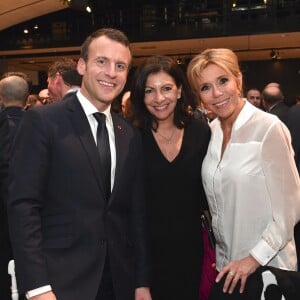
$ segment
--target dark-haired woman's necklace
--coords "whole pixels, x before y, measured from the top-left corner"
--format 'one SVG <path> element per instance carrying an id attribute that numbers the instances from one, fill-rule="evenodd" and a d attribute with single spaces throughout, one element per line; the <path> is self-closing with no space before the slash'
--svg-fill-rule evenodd
<path id="1" fill-rule="evenodd" d="M 165 140 L 167 144 L 172 144 L 172 139 L 174 135 L 176 128 L 175 126 L 170 137 L 168 138 L 161 134 L 157 131 L 156 132 L 157 134 Z"/>

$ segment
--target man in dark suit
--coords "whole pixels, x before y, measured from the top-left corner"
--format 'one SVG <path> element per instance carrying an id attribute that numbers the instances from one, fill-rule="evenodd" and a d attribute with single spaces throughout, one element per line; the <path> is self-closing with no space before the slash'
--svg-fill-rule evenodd
<path id="1" fill-rule="evenodd" d="M 146 244 L 142 145 L 139 133 L 120 116 L 110 110 L 111 103 L 121 92 L 125 84 L 131 60 L 131 53 L 127 37 L 120 31 L 113 29 L 100 29 L 89 36 L 82 45 L 80 57 L 77 68 L 82 77 L 82 85 L 79 91 L 67 94 L 62 101 L 30 110 L 24 115 L 15 140 L 10 171 L 11 177 L 8 211 L 10 230 L 14 254 L 18 287 L 21 292 L 25 292 L 30 300 L 150 300 L 147 249 Z M 104 146 L 98 142 L 98 122 L 94 114 L 102 112 L 105 118 L 101 132 L 108 132 L 110 153 L 105 159 L 110 160 L 109 177 L 110 191 L 106 192 L 105 183 L 107 179 L 103 162 L 96 148 Z"/>
<path id="2" fill-rule="evenodd" d="M 7 191 L 7 177 L 9 161 L 9 126 L 7 117 L 6 113 L 3 109 L 0 113 L 0 279 L 0 291 L 1 299 L 6 300 L 11 299 L 10 286 L 10 277 L 7 272 L 8 268 L 8 261 L 12 258 L 12 254 L 9 237 L 7 220 L 6 207 L 5 203 L 6 199 Z"/>
<path id="3" fill-rule="evenodd" d="M 291 107 L 287 115 L 287 127 L 289 128 L 291 135 L 292 141 L 292 145 L 294 149 L 295 155 L 295 160 L 299 175 L 300 173 L 300 120 L 300 96 L 298 96 L 297 99 L 297 103 Z M 296 246 L 298 261 L 298 270 L 300 270 L 300 222 L 298 222 L 298 223 L 295 227 L 295 238 Z"/>
<path id="4" fill-rule="evenodd" d="M 291 107 L 287 115 L 287 125 L 290 131 L 292 139 L 292 143 L 295 153 L 295 159 L 299 174 L 300 174 L 300 120 L 300 96 L 298 96 L 297 99 L 297 103 Z"/>
<path id="5" fill-rule="evenodd" d="M 26 104 L 29 93 L 29 88 L 27 82 L 21 77 L 17 75 L 13 75 L 3 78 L 0 82 L 0 100 L 4 107 L 4 111 L 6 112 L 9 123 L 10 132 L 11 140 L 14 138 L 17 128 L 22 117 L 24 112 L 24 108 Z"/>
<path id="6" fill-rule="evenodd" d="M 0 220 L 1 224 L 0 229 L 0 244 L 1 246 L 0 251 L 1 255 L 0 270 L 0 290 L 1 300 L 11 299 L 10 287 L 11 285 L 11 279 L 8 273 L 8 263 L 11 258 L 12 260 L 12 254 L 8 230 L 6 210 L 7 186 L 7 176 L 10 152 L 12 143 L 19 123 L 23 115 L 24 111 L 23 109 L 27 100 L 29 92 L 29 88 L 28 84 L 19 73 L 16 75 L 6 75 L 0 82 L 0 101 L 3 105 L 3 109 L 1 112 L 0 144 L 1 154 L 0 158 L 1 170 L 0 207 Z"/>
<path id="7" fill-rule="evenodd" d="M 272 114 L 277 115 L 280 120 L 286 124 L 287 120 L 287 114 L 289 110 L 289 106 L 284 102 L 284 97 L 280 87 L 279 84 L 272 83 L 267 85 L 264 89 L 262 93 L 263 101 L 266 111 Z"/>
<path id="8" fill-rule="evenodd" d="M 68 93 L 73 91 L 77 91 L 80 87 L 82 79 L 81 75 L 77 72 L 77 66 L 76 62 L 72 59 L 67 57 L 62 58 L 57 60 L 51 64 L 48 70 L 48 76 L 47 80 L 48 86 L 48 94 L 51 102 L 58 101 L 62 99 L 64 95 Z"/>

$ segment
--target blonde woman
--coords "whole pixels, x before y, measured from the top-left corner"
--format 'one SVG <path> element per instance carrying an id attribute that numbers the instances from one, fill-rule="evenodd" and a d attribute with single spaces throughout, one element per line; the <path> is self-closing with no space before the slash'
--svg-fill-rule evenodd
<path id="1" fill-rule="evenodd" d="M 202 165 L 202 175 L 204 187 L 212 217 L 213 228 L 216 239 L 216 266 L 219 273 L 216 280 L 219 284 L 219 299 L 225 295 L 237 294 L 236 299 L 242 299 L 240 293 L 247 292 L 246 280 L 260 267 L 267 265 L 286 270 L 296 270 L 297 260 L 293 233 L 294 225 L 298 219 L 300 202 L 300 189 L 299 176 L 295 165 L 289 132 L 286 127 L 276 116 L 264 112 L 242 98 L 242 76 L 236 55 L 230 49 L 208 49 L 193 58 L 188 67 L 187 73 L 190 84 L 205 105 L 218 116 L 211 124 L 212 134 L 207 154 Z"/>

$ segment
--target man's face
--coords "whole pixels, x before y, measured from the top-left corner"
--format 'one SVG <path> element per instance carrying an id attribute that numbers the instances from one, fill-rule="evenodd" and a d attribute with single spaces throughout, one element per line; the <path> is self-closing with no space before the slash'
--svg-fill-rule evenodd
<path id="1" fill-rule="evenodd" d="M 131 60 L 131 54 L 129 48 L 120 43 L 110 39 L 106 36 L 102 36 L 94 40 L 93 40 L 89 47 L 88 54 L 88 58 L 87 62 L 80 58 L 78 64 L 78 72 L 83 76 L 81 90 L 84 96 L 88 99 L 101 111 L 105 110 L 122 91 L 126 82 L 129 67 Z"/>
<path id="2" fill-rule="evenodd" d="M 249 90 L 247 94 L 247 100 L 254 105 L 258 107 L 262 106 L 261 105 L 261 95 L 259 91 L 257 90 Z"/>
<path id="3" fill-rule="evenodd" d="M 44 89 L 40 91 L 38 95 L 39 99 L 40 100 L 42 104 L 45 104 L 50 103 L 48 102 L 53 100 L 51 99 L 50 98 L 48 89 Z"/>
<path id="4" fill-rule="evenodd" d="M 47 84 L 48 82 L 48 91 L 49 97 L 51 100 L 52 101 L 58 101 L 62 99 L 63 95 L 61 94 L 61 90 L 58 83 L 59 78 L 59 73 L 54 74 L 56 75 L 50 76 L 48 74 Z"/>

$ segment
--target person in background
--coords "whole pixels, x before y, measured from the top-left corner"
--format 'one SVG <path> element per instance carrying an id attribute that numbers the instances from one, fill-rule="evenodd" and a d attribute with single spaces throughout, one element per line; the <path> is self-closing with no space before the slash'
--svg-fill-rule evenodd
<path id="1" fill-rule="evenodd" d="M 124 118 L 130 120 L 132 117 L 131 103 L 130 96 L 130 91 L 126 91 L 123 95 L 121 101 L 121 108 L 122 114 Z"/>
<path id="2" fill-rule="evenodd" d="M 8 273 L 8 263 L 12 258 L 12 253 L 11 246 L 8 229 L 7 215 L 6 211 L 7 189 L 7 180 L 9 161 L 9 150 L 10 142 L 9 129 L 9 125 L 6 113 L 3 109 L 0 113 L 0 243 L 1 247 L 0 254 L 0 291 L 1 299 L 6 300 L 11 300 L 11 293 L 10 289 L 11 285 L 11 279 Z"/>
<path id="3" fill-rule="evenodd" d="M 47 88 L 40 90 L 38 94 L 39 99 L 42 103 L 43 105 L 48 104 L 52 102 L 52 100 L 49 95 L 49 91 L 48 88 Z"/>
<path id="4" fill-rule="evenodd" d="M 16 75 L 12 75 L 4 78 L 0 81 L 0 101 L 3 105 L 8 119 L 11 139 L 13 139 L 15 135 L 16 130 L 23 115 L 25 106 L 29 95 L 29 91 L 27 82 L 21 77 Z"/>
<path id="5" fill-rule="evenodd" d="M 255 107 L 242 98 L 242 77 L 236 54 L 228 49 L 218 48 L 206 50 L 194 57 L 188 66 L 187 72 L 189 81 L 194 91 L 198 93 L 200 99 L 218 116 L 211 124 L 212 136 L 202 168 L 203 183 L 212 217 L 212 224 L 216 242 L 216 268 L 219 273 L 212 291 L 211 299 L 254 299 L 253 295 L 256 285 L 252 283 L 252 275 L 261 266 L 270 266 L 287 270 L 297 270 L 297 258 L 293 233 L 294 227 L 300 216 L 300 182 L 294 160 L 289 131 L 286 127 L 278 118 Z"/>
<path id="6" fill-rule="evenodd" d="M 24 108 L 24 110 L 27 110 L 33 107 L 43 106 L 44 105 L 42 101 L 38 95 L 39 94 L 30 94 L 27 99 L 26 104 Z"/>
<path id="7" fill-rule="evenodd" d="M 50 98 L 52 102 L 61 100 L 67 93 L 76 91 L 81 87 L 82 76 L 78 73 L 77 68 L 77 63 L 71 58 L 64 57 L 51 64 L 48 70 L 48 80 L 47 78 L 48 86 L 48 93 Z"/>
<path id="8" fill-rule="evenodd" d="M 262 104 L 261 94 L 259 90 L 256 88 L 252 88 L 248 90 L 246 96 L 247 100 L 255 106 L 262 109 L 263 105 Z"/>
<path id="9" fill-rule="evenodd" d="M 195 110 L 194 109 L 193 114 L 194 118 L 208 123 L 209 121 L 205 113 L 206 113 L 206 112 L 201 102 L 197 103 Z"/>
<path id="10" fill-rule="evenodd" d="M 298 95 L 296 100 L 296 104 L 291 107 L 288 112 L 287 117 L 287 127 L 289 128 L 291 135 L 292 139 L 292 143 L 295 153 L 295 160 L 299 174 L 300 174 L 300 120 L 300 95 Z"/>
<path id="11" fill-rule="evenodd" d="M 8 263 L 13 257 L 8 230 L 8 225 L 6 209 L 6 205 L 8 189 L 8 168 L 10 160 L 11 150 L 12 144 L 18 127 L 24 112 L 24 107 L 27 100 L 29 91 L 27 83 L 23 77 L 18 75 L 9 75 L 0 80 L 0 101 L 3 105 L 4 109 L 0 112 L 1 116 L 0 129 L 0 147 L 1 151 L 0 162 L 1 167 L 0 190 L 0 243 L 1 247 L 0 254 L 0 291 L 1 299 L 11 299 L 11 279 L 8 273 Z M 20 294 L 20 299 L 24 296 Z"/>
<path id="12" fill-rule="evenodd" d="M 264 89 L 262 92 L 263 101 L 266 111 L 277 116 L 280 120 L 286 124 L 287 120 L 287 114 L 289 110 L 289 106 L 284 102 L 284 96 L 281 89 L 280 85 L 276 83 L 269 83 Z"/>
<path id="13" fill-rule="evenodd" d="M 20 77 L 25 80 L 28 86 L 28 92 L 30 93 L 32 89 L 33 83 L 31 78 L 26 73 L 17 71 L 10 71 L 2 74 L 1 79 L 12 76 L 16 76 Z M 1 102 L 0 103 L 2 109 L 3 107 L 3 106 Z M 25 104 L 25 106 L 24 109 L 26 106 Z"/>
<path id="14" fill-rule="evenodd" d="M 216 116 L 213 111 L 209 110 L 200 100 L 199 103 L 194 112 L 194 117 L 198 119 L 202 120 L 208 123 L 210 123 Z"/>
<path id="15" fill-rule="evenodd" d="M 202 185 L 201 174 L 201 165 L 207 149 L 210 133 L 207 123 L 193 118 L 193 110 L 196 106 L 195 97 L 191 92 L 185 76 L 180 67 L 171 57 L 163 56 L 154 56 L 149 58 L 139 67 L 134 75 L 131 92 L 131 104 L 134 112 L 133 123 L 141 129 L 145 156 L 145 174 L 147 205 L 150 239 L 150 249 L 152 276 L 151 293 L 153 300 L 163 300 L 167 299 L 178 300 L 186 299 L 199 300 L 199 287 L 203 249 L 201 231 L 202 233 L 200 214 L 202 209 L 207 209 L 207 204 Z"/>
<path id="16" fill-rule="evenodd" d="M 292 144 L 295 154 L 295 161 L 298 171 L 299 175 L 300 173 L 300 120 L 300 95 L 298 95 L 296 99 L 296 104 L 291 107 L 288 112 L 287 117 L 287 126 L 289 129 L 291 134 L 292 140 Z M 298 270 L 300 270 L 300 223 L 299 221 L 295 228 L 295 236 L 296 246 L 298 261 Z"/>
<path id="17" fill-rule="evenodd" d="M 6 73 L 2 74 L 1 79 L 2 79 L 6 77 L 13 76 L 18 76 L 24 79 L 26 82 L 28 86 L 28 89 L 29 93 L 31 92 L 33 84 L 32 80 L 26 73 L 17 71 L 10 71 L 8 72 L 4 72 Z"/>
<path id="18" fill-rule="evenodd" d="M 139 132 L 121 117 L 111 111 L 111 104 L 124 88 L 132 58 L 128 39 L 121 31 L 109 28 L 102 28 L 92 33 L 83 43 L 77 69 L 82 78 L 81 88 L 75 93 L 68 93 L 63 100 L 38 108 L 28 110 L 24 115 L 15 139 L 11 164 L 8 209 L 9 226 L 15 261 L 17 282 L 20 293 L 25 292 L 29 300 L 150 300 L 146 226 L 145 221 L 145 204 L 142 142 Z"/>

